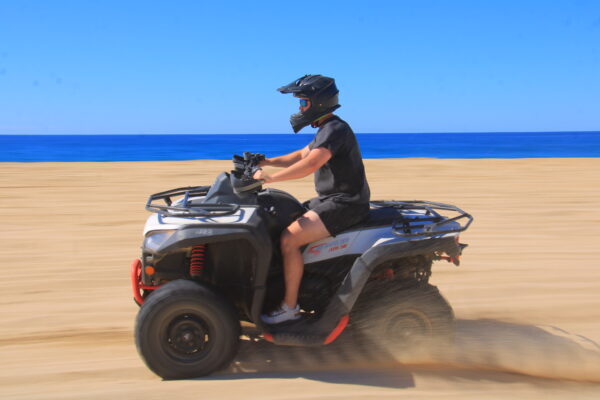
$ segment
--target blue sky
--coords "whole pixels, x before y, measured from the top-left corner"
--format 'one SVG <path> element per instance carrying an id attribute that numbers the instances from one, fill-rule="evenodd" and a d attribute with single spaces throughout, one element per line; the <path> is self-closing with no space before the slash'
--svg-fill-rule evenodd
<path id="1" fill-rule="evenodd" d="M 18 1 L 0 0 L 0 134 L 291 133 L 288 116 L 297 110 L 297 101 L 274 90 L 308 72 L 334 76 L 340 89 L 340 114 L 358 132 L 455 132 L 600 130 L 600 1 L 348 1 L 108 1 Z"/>

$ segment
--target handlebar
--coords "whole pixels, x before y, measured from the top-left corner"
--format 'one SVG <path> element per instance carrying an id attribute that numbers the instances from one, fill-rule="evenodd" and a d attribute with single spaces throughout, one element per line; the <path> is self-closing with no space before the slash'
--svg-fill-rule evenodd
<path id="1" fill-rule="evenodd" d="M 253 178 L 256 171 L 260 170 L 259 163 L 265 159 L 264 154 L 245 152 L 242 156 L 234 155 L 232 160 L 235 168 L 232 172 L 232 182 L 233 188 L 236 193 L 241 193 L 253 190 L 259 190 L 264 182 L 263 180 L 256 180 Z"/>
<path id="2" fill-rule="evenodd" d="M 254 173 L 262 168 L 259 167 L 260 162 L 264 160 L 265 158 L 264 154 L 256 153 L 244 152 L 242 156 L 234 155 L 232 160 L 236 171 L 241 174 L 249 178 L 253 178 Z"/>

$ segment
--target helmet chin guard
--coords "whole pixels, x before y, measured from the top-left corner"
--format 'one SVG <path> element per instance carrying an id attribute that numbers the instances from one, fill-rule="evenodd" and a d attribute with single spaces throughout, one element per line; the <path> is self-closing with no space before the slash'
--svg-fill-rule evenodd
<path id="1" fill-rule="evenodd" d="M 338 91 L 333 78 L 327 77 L 320 75 L 306 75 L 291 83 L 276 90 L 284 94 L 291 93 L 296 97 L 305 97 L 309 99 L 311 103 L 310 107 L 306 111 L 292 114 L 290 118 L 290 122 L 295 133 L 297 133 L 317 119 L 335 110 L 341 106 L 338 103 Z"/>

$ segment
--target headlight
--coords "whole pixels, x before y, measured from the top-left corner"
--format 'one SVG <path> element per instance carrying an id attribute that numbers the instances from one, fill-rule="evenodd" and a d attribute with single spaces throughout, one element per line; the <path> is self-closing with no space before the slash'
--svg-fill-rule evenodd
<path id="1" fill-rule="evenodd" d="M 144 248 L 152 250 L 156 250 L 170 238 L 177 230 L 167 230 L 165 231 L 155 231 L 148 233 L 144 241 Z"/>

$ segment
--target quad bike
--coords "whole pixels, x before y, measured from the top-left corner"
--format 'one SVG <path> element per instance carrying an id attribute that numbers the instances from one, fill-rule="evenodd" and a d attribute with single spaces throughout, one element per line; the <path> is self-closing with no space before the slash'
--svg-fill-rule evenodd
<path id="1" fill-rule="evenodd" d="M 212 186 L 178 188 L 151 195 L 145 208 L 152 212 L 145 225 L 141 259 L 134 260 L 130 269 L 135 302 L 141 306 L 136 322 L 135 338 L 138 351 L 150 369 L 166 380 L 203 376 L 228 366 L 237 354 L 242 321 L 254 324 L 264 339 L 278 345 L 303 346 L 320 346 L 330 344 L 348 327 L 370 332 L 382 340 L 410 344 L 413 337 L 432 336 L 451 329 L 453 321 L 452 309 L 435 287 L 428 283 L 433 261 L 444 260 L 457 264 L 465 244 L 459 244 L 459 233 L 467 229 L 473 218 L 455 206 L 425 201 L 373 201 L 367 220 L 336 235 L 307 245 L 302 251 L 305 267 L 298 300 L 304 316 L 299 320 L 272 326 L 262 323 L 260 315 L 278 307 L 285 291 L 279 240 L 282 231 L 307 210 L 292 195 L 280 190 L 262 187 L 262 182 L 251 178 L 264 156 L 245 152 L 244 157 L 234 156 L 234 170 L 219 175 Z"/>

